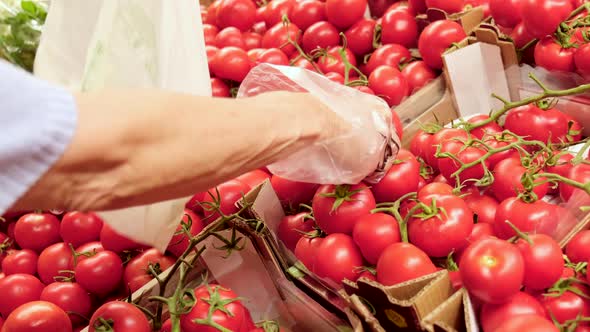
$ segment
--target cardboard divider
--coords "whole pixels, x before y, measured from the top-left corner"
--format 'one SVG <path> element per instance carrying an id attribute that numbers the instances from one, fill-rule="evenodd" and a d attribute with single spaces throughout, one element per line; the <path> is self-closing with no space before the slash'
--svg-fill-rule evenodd
<path id="1" fill-rule="evenodd" d="M 474 332 L 478 331 L 477 322 L 467 290 L 463 288 L 456 292 L 442 304 L 425 317 L 422 323 L 422 327 L 429 332 L 436 332 L 440 331 L 449 332 Z"/>

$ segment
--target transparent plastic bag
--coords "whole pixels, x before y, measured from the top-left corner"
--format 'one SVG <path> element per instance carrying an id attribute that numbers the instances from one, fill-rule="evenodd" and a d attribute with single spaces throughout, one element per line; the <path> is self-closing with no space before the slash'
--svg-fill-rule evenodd
<path id="1" fill-rule="evenodd" d="M 237 97 L 241 98 L 254 96 L 262 93 L 274 91 L 308 92 L 318 98 L 333 111 L 352 125 L 352 130 L 345 135 L 330 140 L 317 143 L 295 153 L 285 159 L 268 166 L 269 172 L 293 181 L 323 184 L 355 184 L 364 180 L 370 183 L 378 182 L 382 178 L 393 162 L 400 146 L 400 141 L 393 128 L 390 109 L 382 99 L 334 82 L 323 76 L 308 70 L 295 67 L 262 64 L 252 69 L 241 85 Z M 347 153 L 345 155 L 337 153 L 345 149 Z"/>
<path id="2" fill-rule="evenodd" d="M 199 4 L 193 0 L 178 0 L 174 1 L 156 0 L 52 0 L 35 62 L 35 74 L 42 78 L 59 84 L 73 90 L 95 90 L 103 88 L 158 88 L 210 97 L 211 91 Z M 98 213 L 118 233 L 164 252 L 182 216 L 186 198 L 120 210 Z"/>

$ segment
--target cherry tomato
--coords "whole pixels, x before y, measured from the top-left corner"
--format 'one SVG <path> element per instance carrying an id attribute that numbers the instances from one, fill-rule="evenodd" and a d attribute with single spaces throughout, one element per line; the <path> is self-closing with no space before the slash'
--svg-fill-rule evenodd
<path id="1" fill-rule="evenodd" d="M 0 279 L 0 300 L 0 313 L 3 317 L 7 317 L 18 307 L 26 303 L 39 300 L 44 286 L 38 279 L 31 275 L 25 274 L 13 274 Z"/>
<path id="2" fill-rule="evenodd" d="M 185 209 L 181 222 L 177 228 L 175 234 L 170 241 L 166 250 L 171 253 L 176 257 L 180 257 L 187 249 L 189 246 L 189 239 L 187 235 L 182 231 L 183 225 L 190 225 L 190 234 L 194 236 L 198 235 L 202 231 L 205 226 L 201 218 L 192 211 L 188 209 Z"/>
<path id="3" fill-rule="evenodd" d="M 377 95 L 381 97 L 387 102 L 389 106 L 395 106 L 400 104 L 409 94 L 409 86 L 401 72 L 393 67 L 385 66 L 380 66 L 373 71 L 369 77 L 369 86 L 375 93 Z"/>
<path id="4" fill-rule="evenodd" d="M 373 37 L 376 24 L 374 19 L 361 19 L 351 26 L 345 33 L 348 48 L 357 56 L 362 56 L 370 53 L 373 49 Z"/>
<path id="5" fill-rule="evenodd" d="M 318 256 L 315 262 L 314 267 L 314 271 L 319 277 L 328 279 L 334 282 L 339 283 L 345 279 L 355 281 L 358 277 L 357 269 L 363 266 L 363 260 L 361 252 L 353 240 L 351 236 L 344 234 L 331 234 L 322 240 L 316 252 Z"/>
<path id="6" fill-rule="evenodd" d="M 253 1 L 249 0 L 219 0 L 220 3 L 217 9 L 216 20 L 218 26 L 222 28 L 231 27 L 235 27 L 242 31 L 246 31 L 250 29 L 255 22 L 256 14 L 256 7 Z"/>
<path id="7" fill-rule="evenodd" d="M 420 175 L 420 164 L 414 155 L 406 149 L 400 149 L 393 166 L 389 169 L 384 177 L 377 184 L 373 185 L 371 189 L 374 195 L 376 202 L 380 203 L 387 202 L 394 202 L 406 194 L 417 191 Z"/>
<path id="8" fill-rule="evenodd" d="M 464 165 L 482 160 L 486 153 L 483 147 L 473 145 L 471 146 L 466 146 L 464 142 L 453 140 L 448 140 L 441 144 L 440 153 L 449 153 L 457 159 L 457 160 L 451 157 L 442 157 L 438 158 L 438 168 L 444 177 L 454 182 L 457 180 L 453 175 Z M 478 180 L 484 177 L 486 169 L 489 169 L 489 163 L 486 158 L 483 163 L 479 162 L 475 165 L 465 169 L 458 175 L 458 179 L 461 184 L 464 184 L 471 180 Z"/>
<path id="9" fill-rule="evenodd" d="M 408 83 L 410 90 L 410 95 L 418 91 L 428 83 L 435 79 L 437 76 L 436 72 L 431 69 L 425 62 L 420 60 L 421 61 L 414 61 L 404 66 L 402 70 L 402 74 L 405 78 Z"/>
<path id="10" fill-rule="evenodd" d="M 326 16 L 329 22 L 333 24 L 340 29 L 344 29 L 348 28 L 358 21 L 363 18 L 367 5 L 367 0 L 326 0 Z"/>
<path id="11" fill-rule="evenodd" d="M 457 128 L 443 128 L 436 133 L 432 137 L 428 143 L 425 159 L 427 162 L 433 169 L 438 170 L 438 164 L 439 159 L 435 155 L 437 151 L 439 145 L 441 146 L 448 141 L 467 141 L 469 138 L 468 134 L 465 130 Z"/>
<path id="12" fill-rule="evenodd" d="M 363 216 L 357 222 L 353 231 L 353 240 L 359 248 L 364 258 L 371 264 L 376 265 L 385 248 L 394 243 L 401 241 L 400 229 L 397 220 L 391 216 L 383 213 L 376 213 Z"/>
<path id="13" fill-rule="evenodd" d="M 527 203 L 516 197 L 512 197 L 501 202 L 497 209 L 494 227 L 496 236 L 502 239 L 508 239 L 516 234 L 506 221 L 509 221 L 519 229 L 520 231 L 533 234 L 543 234 L 552 236 L 555 232 L 560 219 L 556 209 L 553 205 L 544 201 L 540 200 L 531 203 Z"/>
<path id="14" fill-rule="evenodd" d="M 297 67 L 303 68 L 312 71 L 316 71 L 316 70 L 313 64 L 308 60 L 304 58 L 300 58 L 293 63 L 292 66 Z"/>
<path id="15" fill-rule="evenodd" d="M 487 135 L 494 135 L 502 132 L 503 130 L 497 123 L 493 121 L 489 123 L 474 129 L 469 132 L 474 136 L 479 139 L 483 139 Z M 489 119 L 489 115 L 481 114 L 483 115 L 478 115 L 470 118 L 467 122 L 471 124 L 478 124 Z"/>
<path id="16" fill-rule="evenodd" d="M 427 7 L 430 8 L 436 8 L 444 11 L 447 13 L 451 14 L 461 12 L 463 8 L 463 0 L 426 0 L 425 2 Z"/>
<path id="17" fill-rule="evenodd" d="M 175 260 L 162 254 L 156 249 L 149 249 L 129 261 L 126 266 L 124 271 L 123 278 L 126 287 L 129 287 L 130 291 L 134 292 L 153 279 L 156 276 L 152 273 L 152 269 L 156 275 L 158 275 L 165 271 L 174 264 Z"/>
<path id="18" fill-rule="evenodd" d="M 378 47 L 372 54 L 367 63 L 366 69 L 370 75 L 374 70 L 380 66 L 388 66 L 396 68 L 394 69 L 399 69 L 400 64 L 405 63 L 410 61 L 412 57 L 411 54 L 407 48 L 401 45 L 397 44 L 389 44 Z"/>
<path id="19" fill-rule="evenodd" d="M 432 182 L 424 186 L 418 193 L 418 200 L 425 201 L 434 197 L 438 199 L 438 197 L 445 196 L 453 196 L 453 187 L 445 183 L 436 182 Z"/>
<path id="20" fill-rule="evenodd" d="M 535 46 L 534 53 L 535 63 L 539 66 L 551 71 L 556 71 L 573 72 L 575 69 L 574 58 L 575 48 L 563 48 L 553 37 L 547 36 L 539 41 Z"/>
<path id="21" fill-rule="evenodd" d="M 440 20 L 432 23 L 427 26 L 420 35 L 418 43 L 419 51 L 427 65 L 434 69 L 441 69 L 443 66 L 442 55 L 453 43 L 457 43 L 467 37 L 461 25 L 455 22 L 448 20 Z"/>
<path id="22" fill-rule="evenodd" d="M 91 298 L 88 292 L 82 288 L 79 284 L 70 282 L 55 282 L 46 286 L 41 293 L 40 300 L 52 303 L 60 308 L 68 314 L 73 326 L 83 325 L 84 321 L 84 317 L 88 317 L 92 311 L 92 303 Z"/>
<path id="23" fill-rule="evenodd" d="M 317 253 L 318 249 L 322 242 L 323 242 L 324 238 L 316 237 L 310 238 L 303 236 L 297 243 L 294 252 L 295 256 L 301 261 L 308 270 L 313 272 L 315 268 L 315 264 L 317 259 Z"/>
<path id="24" fill-rule="evenodd" d="M 520 159 L 516 158 L 509 158 L 501 161 L 493 168 L 494 181 L 490 187 L 493 194 L 499 201 L 503 201 L 509 198 L 518 196 L 520 193 L 524 192 L 524 187 L 521 182 L 523 176 L 528 170 L 522 166 Z M 544 179 L 542 178 L 537 178 L 534 183 L 536 185 L 533 190 L 539 199 L 543 198 L 548 191 L 549 184 L 543 183 Z"/>
<path id="25" fill-rule="evenodd" d="M 352 185 L 354 186 L 344 185 L 335 186 L 333 185 L 324 185 L 320 186 L 314 197 L 312 203 L 313 213 L 319 227 L 328 234 L 338 233 L 351 234 L 358 218 L 369 213 L 376 205 L 374 197 L 369 188 L 362 184 Z"/>
<path id="26" fill-rule="evenodd" d="M 151 332 L 152 330 L 148 320 L 141 310 L 136 307 L 132 304 L 126 302 L 116 301 L 112 301 L 104 304 L 95 311 L 90 320 L 89 327 L 89 332 L 94 332 L 103 331 L 105 327 L 104 326 L 103 321 L 110 321 L 112 330 L 119 332 Z"/>
<path id="27" fill-rule="evenodd" d="M 290 14 L 296 1 L 288 0 L 273 0 L 266 5 L 264 12 L 264 19 L 267 27 L 271 27 L 279 23 L 281 23 L 284 16 L 290 17 Z"/>
<path id="28" fill-rule="evenodd" d="M 215 188 L 210 189 L 203 199 L 204 207 L 204 215 L 205 217 L 203 221 L 208 224 L 217 220 L 220 216 L 218 212 L 214 209 L 214 205 L 217 205 L 216 202 L 220 203 L 219 208 L 223 214 L 228 215 L 238 212 L 238 209 L 235 204 L 239 200 L 250 191 L 249 186 L 239 181 L 231 180 L 221 184 Z"/>
<path id="29" fill-rule="evenodd" d="M 494 19 L 496 23 L 504 27 L 513 28 L 522 21 L 520 8 L 522 0 L 490 0 L 490 8 L 491 14 Z"/>
<path id="30" fill-rule="evenodd" d="M 302 30 L 306 30 L 315 23 L 326 20 L 326 16 L 325 9 L 326 6 L 324 2 L 316 0 L 304 0 L 302 1 L 297 1 L 293 6 L 290 17 L 292 22 L 296 25 Z"/>
<path id="31" fill-rule="evenodd" d="M 476 298 L 486 303 L 498 304 L 503 303 L 519 292 L 523 282 L 525 270 L 523 257 L 517 247 L 510 243 L 496 238 L 489 237 L 480 240 L 472 244 L 464 251 L 459 265 L 459 269 L 464 285 L 470 293 Z M 502 285 L 502 287 L 497 287 L 497 285 Z"/>
<path id="32" fill-rule="evenodd" d="M 315 223 L 308 212 L 304 212 L 283 217 L 278 227 L 277 234 L 279 238 L 289 250 L 294 251 L 297 244 L 303 235 L 305 233 L 309 233 L 313 231 Z"/>
<path id="33" fill-rule="evenodd" d="M 104 296 L 116 289 L 120 284 L 123 274 L 123 263 L 117 254 L 111 251 L 102 251 L 78 261 L 74 269 L 76 280 L 82 287 L 91 293 L 100 296 Z"/>
<path id="34" fill-rule="evenodd" d="M 248 55 L 245 50 L 237 47 L 225 47 L 220 49 L 211 64 L 213 73 L 218 77 L 222 79 L 226 79 L 240 82 L 244 79 L 250 70 L 251 67 Z"/>
<path id="35" fill-rule="evenodd" d="M 542 317 L 545 316 L 545 311 L 543 307 L 535 297 L 523 292 L 518 292 L 507 302 L 499 304 L 492 304 L 484 303 L 480 316 L 480 321 L 484 331 L 494 331 L 506 321 L 513 317 L 520 315 L 537 315 Z"/>
<path id="36" fill-rule="evenodd" d="M 580 183 L 584 184 L 590 182 L 590 165 L 584 164 L 579 164 L 572 167 L 568 173 L 567 178 Z M 579 189 L 563 183 L 560 183 L 559 187 L 560 191 L 560 195 L 563 200 L 567 202 L 571 199 L 574 192 L 578 192 L 583 195 L 588 195 Z"/>
<path id="37" fill-rule="evenodd" d="M 271 48 L 266 50 L 262 51 L 258 57 L 258 63 L 267 63 L 277 65 L 281 65 L 285 66 L 289 65 L 289 60 L 285 54 L 279 49 L 275 48 Z"/>
<path id="38" fill-rule="evenodd" d="M 217 9 L 218 9 L 221 2 L 219 1 L 213 1 L 207 10 L 207 14 L 206 18 L 203 23 L 209 24 L 212 25 L 216 25 L 217 23 Z"/>
<path id="39" fill-rule="evenodd" d="M 381 27 L 382 27 L 381 36 L 381 40 L 383 44 L 399 44 L 408 48 L 415 47 L 418 36 L 418 25 L 414 16 L 409 11 L 397 9 L 399 10 L 388 10 L 383 17 Z"/>
<path id="40" fill-rule="evenodd" d="M 222 80 L 218 78 L 212 78 L 210 79 L 212 91 L 212 96 L 221 98 L 223 97 L 227 98 L 231 96 L 230 90 L 228 85 Z"/>
<path id="41" fill-rule="evenodd" d="M 573 263 L 578 263 L 585 262 L 590 260 L 590 230 L 582 230 L 573 237 L 568 243 L 565 250 L 568 257 Z"/>
<path id="42" fill-rule="evenodd" d="M 203 24 L 203 30 L 205 43 L 207 46 L 211 46 L 216 47 L 216 37 L 219 32 L 219 28 L 217 26 L 209 24 Z"/>
<path id="43" fill-rule="evenodd" d="M 63 217 L 60 226 L 60 235 L 64 242 L 71 244 L 75 247 L 77 247 L 85 243 L 99 240 L 103 222 L 101 218 L 94 213 L 72 212 L 68 212 Z"/>
<path id="44" fill-rule="evenodd" d="M 120 253 L 124 251 L 136 250 L 142 247 L 142 245 L 124 236 L 117 233 L 112 227 L 105 223 L 102 228 L 100 235 L 100 240 L 104 248 L 105 249 L 116 253 Z"/>
<path id="45" fill-rule="evenodd" d="M 291 23 L 286 25 L 282 23 L 278 23 L 271 27 L 264 35 L 262 41 L 262 48 L 279 48 L 289 57 L 296 53 L 296 49 L 292 43 L 299 44 L 302 33 L 300 29 L 295 24 Z"/>
<path id="46" fill-rule="evenodd" d="M 61 242 L 50 246 L 43 250 L 39 256 L 38 261 L 37 270 L 41 281 L 46 284 L 54 283 L 56 277 L 68 277 L 70 273 L 64 272 L 72 269 L 71 263 L 73 255 L 72 250 L 68 244 Z"/>
<path id="47" fill-rule="evenodd" d="M 65 312 L 57 306 L 51 303 L 43 301 L 34 301 L 22 305 L 15 309 L 7 318 L 2 328 L 2 332 L 45 332 L 49 331 L 72 332 L 72 326 L 70 320 Z"/>
<path id="48" fill-rule="evenodd" d="M 245 50 L 249 50 L 259 48 L 261 47 L 262 35 L 259 34 L 254 32 L 246 32 L 242 34 L 242 36 Z"/>
<path id="49" fill-rule="evenodd" d="M 321 70 L 325 73 L 334 72 L 344 76 L 346 71 L 343 56 L 351 65 L 356 66 L 356 59 L 354 55 L 350 50 L 346 48 L 336 47 L 330 47 L 325 55 L 324 55 L 318 60 L 318 64 Z M 353 75 L 354 71 L 352 69 L 349 71 L 349 75 Z"/>
<path id="50" fill-rule="evenodd" d="M 28 249 L 24 249 L 22 250 L 13 250 L 9 251 L 7 255 L 3 260 L 1 266 L 1 270 L 6 276 L 16 274 L 23 274 L 36 275 L 37 269 L 38 254 L 33 251 Z"/>
<path id="51" fill-rule="evenodd" d="M 434 273 L 438 270 L 427 255 L 427 254 L 412 244 L 400 242 L 392 244 L 385 249 L 379 259 L 377 265 L 377 281 L 385 286 L 394 285 L 430 274 Z"/>
<path id="52" fill-rule="evenodd" d="M 575 320 L 578 316 L 587 317 L 590 313 L 590 305 L 584 298 L 570 291 L 567 291 L 562 294 L 556 293 L 550 293 L 546 294 L 541 297 L 541 304 L 545 307 L 547 318 L 550 319 L 555 319 L 558 323 L 562 324 L 569 320 Z"/>
<path id="53" fill-rule="evenodd" d="M 215 46 L 221 49 L 221 48 L 230 47 L 230 46 L 235 47 L 246 50 L 246 47 L 242 33 L 238 28 L 232 27 L 227 27 L 218 33 L 215 38 Z"/>
<path id="54" fill-rule="evenodd" d="M 550 321 L 541 316 L 537 315 L 518 315 L 509 317 L 494 331 L 511 332 L 520 332 L 524 331 L 531 332 L 559 332 L 559 329 Z"/>
<path id="55" fill-rule="evenodd" d="M 60 228 L 60 222 L 54 215 L 46 213 L 29 213 L 31 214 L 26 214 L 19 218 L 15 225 L 14 232 L 15 239 L 18 245 L 23 249 L 30 249 L 38 253 L 48 246 L 60 241 L 60 236 L 59 232 Z"/>
<path id="56" fill-rule="evenodd" d="M 302 39 L 302 44 L 303 48 L 306 53 L 310 53 L 317 48 L 324 49 L 333 46 L 339 46 L 340 38 L 338 30 L 331 24 L 329 22 L 321 21 L 313 24 L 304 32 Z M 314 0 L 306 0 L 309 1 L 316 1 Z"/>
<path id="57" fill-rule="evenodd" d="M 557 29 L 558 25 L 568 17 L 573 10 L 573 7 L 570 0 L 522 0 L 522 16 L 523 22 L 528 32 L 535 38 L 542 38 L 553 33 Z"/>
<path id="58" fill-rule="evenodd" d="M 428 161 L 428 155 L 430 151 L 432 145 L 431 141 L 433 137 L 433 134 L 426 132 L 422 130 L 419 130 L 412 139 L 410 143 L 410 151 L 416 156 L 421 158 L 426 161 Z"/>
<path id="59" fill-rule="evenodd" d="M 550 287 L 559 280 L 563 272 L 565 261 L 564 263 L 563 254 L 559 245 L 553 238 L 544 234 L 532 234 L 528 236 L 531 243 L 524 239 L 519 239 L 516 243 L 523 257 L 525 265 L 525 275 L 523 285 L 529 289 L 538 290 L 542 290 Z"/>

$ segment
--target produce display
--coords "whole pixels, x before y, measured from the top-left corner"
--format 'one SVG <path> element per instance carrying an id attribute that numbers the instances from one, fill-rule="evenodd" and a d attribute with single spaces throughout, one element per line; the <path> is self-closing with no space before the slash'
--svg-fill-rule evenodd
<path id="1" fill-rule="evenodd" d="M 514 43 L 522 62 L 546 69 L 550 78 L 573 77 L 578 85 L 556 90 L 533 74 L 528 75 L 539 92 L 512 102 L 496 95 L 502 106 L 488 113 L 456 119 L 451 123 L 423 123 L 399 152 L 393 165 L 378 183 L 344 185 L 295 182 L 270 173 L 266 168 L 252 171 L 193 196 L 185 205 L 184 216 L 164 253 L 118 234 L 97 213 L 78 211 L 25 211 L 8 213 L 0 218 L 0 332 L 74 331 L 239 331 L 289 331 L 279 316 L 256 322 L 247 301 L 230 286 L 209 277 L 202 255 L 205 251 L 228 257 L 244 248 L 243 226 L 250 237 L 279 239 L 276 257 L 289 263 L 294 280 L 299 273 L 318 282 L 322 289 L 335 294 L 360 280 L 387 289 L 438 273 L 447 273 L 454 291 L 467 291 L 480 328 L 485 332 L 556 331 L 584 332 L 590 330 L 590 276 L 586 273 L 590 257 L 590 231 L 587 224 L 590 207 L 590 140 L 585 134 L 589 125 L 585 116 L 562 112 L 564 101 L 586 104 L 590 71 L 589 3 L 578 0 L 412 0 L 408 1 L 322 0 L 217 0 L 201 8 L 207 55 L 214 97 L 233 97 L 250 70 L 260 63 L 306 68 L 341 84 L 383 98 L 391 108 L 397 136 L 404 137 L 404 128 L 394 109 L 444 72 L 443 54 L 455 50 L 472 33 L 461 24 L 460 15 L 482 6 L 486 25 L 497 26 L 500 38 Z M 0 4 L 0 57 L 31 71 L 46 10 L 38 2 L 23 1 L 18 5 Z M 279 200 L 285 216 L 273 227 L 244 198 L 267 184 Z M 224 243 L 219 248 L 203 245 L 211 237 Z M 372 330 L 360 322 L 355 330 Z M 363 298 L 369 308 L 373 298 Z"/>

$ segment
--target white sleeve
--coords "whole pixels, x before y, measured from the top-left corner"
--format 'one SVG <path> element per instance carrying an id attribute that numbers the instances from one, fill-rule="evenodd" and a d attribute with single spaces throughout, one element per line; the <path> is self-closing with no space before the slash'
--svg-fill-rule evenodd
<path id="1" fill-rule="evenodd" d="M 18 68 L 0 60 L 0 215 L 6 211 L 62 156 L 73 137 L 77 123 L 77 113 L 76 104 L 72 94 L 65 90 L 41 80 Z"/>

